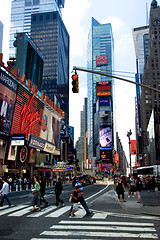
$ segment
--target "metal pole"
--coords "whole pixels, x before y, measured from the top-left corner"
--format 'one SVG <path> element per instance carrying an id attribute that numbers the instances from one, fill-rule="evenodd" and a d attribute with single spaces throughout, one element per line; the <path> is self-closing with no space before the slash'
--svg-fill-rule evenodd
<path id="1" fill-rule="evenodd" d="M 131 145 L 130 147 L 131 144 L 130 139 L 130 135 L 129 137 L 129 150 L 130 162 L 130 176 L 131 174 Z"/>

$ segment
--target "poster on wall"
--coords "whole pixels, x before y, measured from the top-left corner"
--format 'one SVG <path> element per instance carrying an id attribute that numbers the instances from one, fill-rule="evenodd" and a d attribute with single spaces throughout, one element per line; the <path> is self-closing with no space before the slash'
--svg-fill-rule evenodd
<path id="1" fill-rule="evenodd" d="M 8 152 L 8 156 L 7 160 L 15 161 L 16 160 L 17 150 L 17 146 L 12 146 L 10 143 L 9 151 Z"/>
<path id="2" fill-rule="evenodd" d="M 112 146 L 112 131 L 111 127 L 107 126 L 100 126 L 99 131 L 99 136 L 100 146 L 106 148 L 111 148 Z"/>
<path id="3" fill-rule="evenodd" d="M 16 97 L 16 95 L 18 83 L 15 81 L 2 70 L 0 68 L 0 134 L 8 136 L 10 132 L 12 120 L 14 109 Z"/>

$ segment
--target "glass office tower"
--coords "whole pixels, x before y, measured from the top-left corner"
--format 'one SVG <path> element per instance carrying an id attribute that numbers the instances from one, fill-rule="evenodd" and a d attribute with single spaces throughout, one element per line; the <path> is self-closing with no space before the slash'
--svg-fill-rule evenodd
<path id="1" fill-rule="evenodd" d="M 108 106 L 106 111 L 100 107 L 98 108 L 99 120 L 97 123 L 98 124 L 102 123 L 111 127 L 113 133 L 113 97 L 112 90 L 113 83 L 112 78 L 108 78 L 108 77 L 95 74 L 88 73 L 87 79 L 88 99 L 88 158 L 94 157 L 97 155 L 96 150 L 96 146 L 94 134 L 95 127 L 93 123 L 94 121 L 95 114 L 97 111 L 96 104 L 97 102 L 99 106 L 100 99 L 100 95 L 102 98 L 105 97 L 108 99 L 101 99 L 109 102 L 109 106 Z M 106 73 L 112 75 L 113 68 L 114 62 L 113 63 L 114 46 L 114 42 L 112 32 L 112 28 L 110 23 L 106 24 L 100 24 L 96 19 L 92 18 L 91 28 L 89 34 L 88 39 L 87 68 L 92 70 L 101 72 Z M 99 97 L 97 94 L 97 89 L 103 89 L 104 88 L 111 89 L 103 97 L 99 91 Z M 103 118 L 103 114 L 107 114 L 108 118 L 105 118 L 105 123 Z M 101 88 L 100 84 L 104 85 Z"/>
<path id="2" fill-rule="evenodd" d="M 53 11 L 57 11 L 61 14 L 61 8 L 64 7 L 64 0 L 12 0 L 11 7 L 11 18 L 10 33 L 9 52 L 9 56 L 11 57 L 15 57 L 15 49 L 13 45 L 13 44 L 15 40 L 14 34 L 17 32 L 25 32 L 30 33 L 31 29 L 31 14 L 34 13 Z"/>
<path id="3" fill-rule="evenodd" d="M 69 35 L 66 29 L 59 12 L 55 11 L 55 12 L 40 13 L 36 14 L 32 14 L 31 25 L 31 36 L 42 52 L 44 61 L 43 72 L 42 90 L 50 99 L 56 103 L 54 100 L 54 96 L 56 96 L 60 104 L 60 108 L 65 112 L 65 118 L 67 125 L 69 122 L 69 40 Z"/>

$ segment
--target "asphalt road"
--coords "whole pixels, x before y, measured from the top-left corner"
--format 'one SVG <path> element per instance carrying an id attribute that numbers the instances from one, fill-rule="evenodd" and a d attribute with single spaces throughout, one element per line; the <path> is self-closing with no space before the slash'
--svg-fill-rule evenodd
<path id="1" fill-rule="evenodd" d="M 56 239 L 60 240 L 68 239 L 77 240 L 81 239 L 86 240 L 113 239 L 111 240 L 120 239 L 160 239 L 160 218 L 151 216 L 131 214 L 121 209 L 120 205 L 117 201 L 113 186 L 98 184 L 91 185 L 84 187 L 84 196 L 89 207 L 93 212 L 90 216 L 86 216 L 84 209 L 80 205 L 78 210 L 76 213 L 76 217 L 69 217 L 68 213 L 71 205 L 68 201 L 70 194 L 73 190 L 72 185 L 65 185 L 61 197 L 65 202 L 65 206 L 57 208 L 55 206 L 55 199 L 54 188 L 52 187 L 46 190 L 46 199 L 49 203 L 48 208 L 42 208 L 41 212 L 31 213 L 32 206 L 30 204 L 32 196 L 30 191 L 17 192 L 8 194 L 13 206 L 9 208 L 6 204 L 0 208 L 0 240 L 39 240 Z"/>

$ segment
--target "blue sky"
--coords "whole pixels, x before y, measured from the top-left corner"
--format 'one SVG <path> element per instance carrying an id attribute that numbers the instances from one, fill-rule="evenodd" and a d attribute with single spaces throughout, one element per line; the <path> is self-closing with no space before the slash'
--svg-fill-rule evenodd
<path id="1" fill-rule="evenodd" d="M 88 34 L 91 23 L 92 16 L 102 24 L 107 23 L 111 23 L 113 32 L 114 42 L 114 53 L 115 71 L 130 72 L 135 73 L 135 54 L 132 33 L 132 29 L 135 27 L 144 26 L 146 23 L 146 1 L 148 4 L 148 9 L 150 9 L 151 0 L 111 0 L 113 1 L 105 0 L 65 0 L 65 7 L 62 11 L 63 19 L 70 36 L 70 76 L 73 66 L 86 67 L 87 61 L 87 48 Z M 134 104 L 135 92 L 135 86 L 115 79 L 115 95 L 116 115 L 115 113 L 116 121 L 116 131 L 118 131 L 128 159 L 128 140 L 126 136 L 128 130 L 131 129 L 133 133 L 130 139 L 135 139 L 135 108 Z M 85 73 L 79 72 L 80 88 L 79 94 L 70 93 L 70 125 L 75 126 L 75 139 L 77 140 L 80 133 L 79 129 L 80 121 L 80 111 L 83 109 L 84 99 L 87 95 L 87 74 Z M 3 45 L 4 61 L 8 61 L 8 46 L 9 36 L 10 14 L 10 0 L 0 0 L 0 20 L 4 25 L 4 38 Z M 128 77 L 133 77 L 133 74 L 127 74 Z M 129 78 L 130 80 L 134 80 L 133 78 Z"/>

